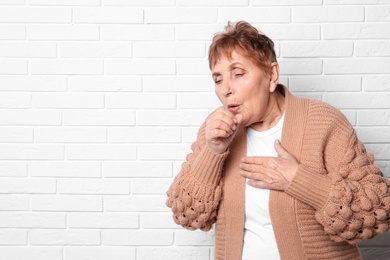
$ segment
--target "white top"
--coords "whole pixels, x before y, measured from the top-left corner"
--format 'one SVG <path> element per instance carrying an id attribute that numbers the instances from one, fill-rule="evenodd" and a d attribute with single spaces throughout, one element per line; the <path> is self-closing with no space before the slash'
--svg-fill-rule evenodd
<path id="1" fill-rule="evenodd" d="M 245 199 L 245 213 L 244 236 L 243 251 L 242 260 L 258 260 L 265 259 L 269 260 L 280 259 L 269 213 L 269 199 L 270 189 L 265 189 L 255 188 L 246 184 Z M 280 121 L 272 128 L 262 132 L 255 131 L 251 128 L 247 128 L 247 156 L 277 156 L 274 146 L 275 139 L 281 139 L 282 130 L 284 119 L 284 114 Z"/>

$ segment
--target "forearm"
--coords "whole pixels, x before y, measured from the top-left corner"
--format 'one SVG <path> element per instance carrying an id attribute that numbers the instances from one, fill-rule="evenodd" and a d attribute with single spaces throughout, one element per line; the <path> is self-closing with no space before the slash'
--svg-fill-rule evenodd
<path id="1" fill-rule="evenodd" d="M 221 154 L 216 154 L 204 146 L 199 151 L 189 156 L 187 161 L 183 163 L 182 168 L 167 193 L 168 197 L 167 202 L 167 206 L 171 208 L 174 214 L 173 218 L 177 224 L 181 225 L 186 228 L 191 230 L 199 228 L 205 230 L 209 230 L 215 221 L 217 208 L 221 198 L 221 191 L 222 187 L 221 178 L 223 165 L 228 152 Z"/>

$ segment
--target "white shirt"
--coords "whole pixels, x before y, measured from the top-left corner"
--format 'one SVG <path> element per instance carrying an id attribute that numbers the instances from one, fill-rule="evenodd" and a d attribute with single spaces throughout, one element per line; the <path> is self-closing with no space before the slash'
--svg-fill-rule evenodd
<path id="1" fill-rule="evenodd" d="M 245 199 L 245 213 L 244 238 L 242 260 L 260 260 L 265 259 L 269 260 L 280 259 L 269 213 L 269 199 L 270 189 L 265 189 L 255 188 L 246 184 Z M 284 114 L 283 116 L 276 125 L 272 128 L 262 132 L 255 131 L 251 128 L 247 128 L 247 156 L 277 156 L 274 146 L 274 141 L 281 138 L 282 129 L 284 120 Z"/>

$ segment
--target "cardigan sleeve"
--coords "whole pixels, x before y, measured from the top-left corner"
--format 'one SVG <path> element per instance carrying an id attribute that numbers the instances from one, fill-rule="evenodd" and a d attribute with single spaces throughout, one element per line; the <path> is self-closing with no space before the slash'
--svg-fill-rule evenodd
<path id="1" fill-rule="evenodd" d="M 329 171 L 327 175 L 322 175 L 307 167 L 301 165 L 292 183 L 286 192 L 300 200 L 314 207 L 316 210 L 315 216 L 317 220 L 324 228 L 325 232 L 336 242 L 347 242 L 351 244 L 357 244 L 363 239 L 368 238 L 372 238 L 381 233 L 385 232 L 389 229 L 390 221 L 390 181 L 384 177 L 380 169 L 373 164 L 374 158 L 372 154 L 366 152 L 364 145 L 358 140 L 354 131 L 352 131 L 350 139 L 344 154 L 339 162 L 338 166 Z"/>
<path id="2" fill-rule="evenodd" d="M 199 130 L 197 140 L 191 145 L 192 153 L 186 156 L 186 160 L 182 165 L 181 170 L 175 178 L 167 193 L 168 197 L 166 203 L 168 207 L 172 209 L 174 222 L 190 230 L 201 229 L 206 231 L 211 229 L 216 220 L 218 206 L 221 199 L 222 187 L 221 177 L 224 162 L 229 152 L 218 154 L 210 150 L 206 144 L 205 135 L 205 124 L 203 124 Z"/>

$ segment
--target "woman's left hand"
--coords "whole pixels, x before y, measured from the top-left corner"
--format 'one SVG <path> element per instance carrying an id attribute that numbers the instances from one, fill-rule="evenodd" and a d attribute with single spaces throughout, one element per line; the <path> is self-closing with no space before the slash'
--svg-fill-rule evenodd
<path id="1" fill-rule="evenodd" d="M 240 175 L 249 179 L 248 184 L 254 187 L 285 191 L 287 189 L 296 174 L 299 164 L 295 157 L 285 150 L 278 139 L 275 142 L 275 147 L 278 157 L 270 157 L 252 156 L 243 157 L 240 166 Z"/>

